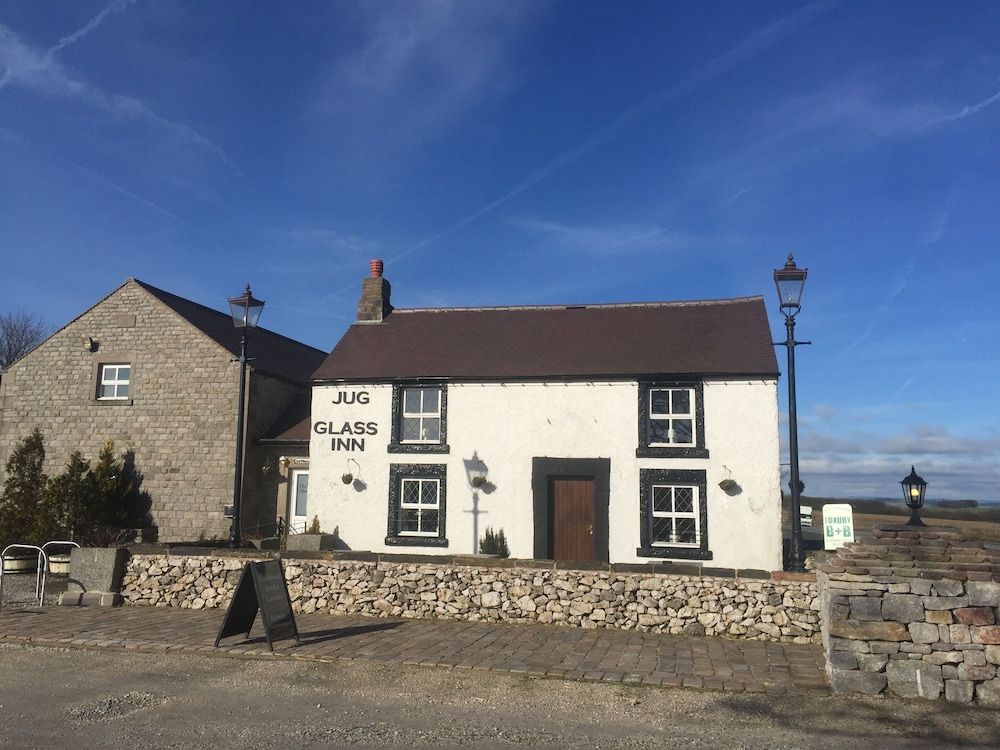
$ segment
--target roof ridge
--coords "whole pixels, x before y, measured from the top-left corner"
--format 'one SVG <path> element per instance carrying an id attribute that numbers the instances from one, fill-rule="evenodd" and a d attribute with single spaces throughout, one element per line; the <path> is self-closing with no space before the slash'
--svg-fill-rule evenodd
<path id="1" fill-rule="evenodd" d="M 545 305 L 478 306 L 454 307 L 393 308 L 391 315 L 403 313 L 449 312 L 529 311 L 588 309 L 648 308 L 667 307 L 701 306 L 735 304 L 763 300 L 763 294 L 743 297 L 695 300 L 610 303 L 563 304 Z"/>
<path id="2" fill-rule="evenodd" d="M 129 277 L 128 281 L 133 281 L 140 286 L 155 295 L 164 295 L 197 307 L 231 321 L 231 315 L 193 300 L 181 296 L 160 288 L 134 277 Z M 315 347 L 264 327 L 258 327 L 254 329 L 286 340 L 300 346 L 308 348 L 325 355 L 326 351 Z M 186 319 L 188 317 L 178 312 Z"/>

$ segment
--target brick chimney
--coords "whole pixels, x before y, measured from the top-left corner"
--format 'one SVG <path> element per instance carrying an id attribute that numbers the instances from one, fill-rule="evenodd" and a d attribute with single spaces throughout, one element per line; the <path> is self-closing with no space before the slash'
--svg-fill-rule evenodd
<path id="1" fill-rule="evenodd" d="M 390 303 L 391 285 L 383 276 L 383 260 L 373 258 L 370 262 L 370 275 L 362 281 L 362 293 L 358 305 L 358 313 L 357 320 L 367 322 L 381 322 L 393 309 Z"/>

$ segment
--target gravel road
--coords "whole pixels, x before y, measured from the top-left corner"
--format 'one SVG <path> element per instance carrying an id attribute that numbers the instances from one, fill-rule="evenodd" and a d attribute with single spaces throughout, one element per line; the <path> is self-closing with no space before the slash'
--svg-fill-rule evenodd
<path id="1" fill-rule="evenodd" d="M 288 748 L 533 747 L 556 748 L 836 748 L 996 748 L 1000 730 L 1000 711 L 915 701 L 729 694 L 535 679 L 475 671 L 386 666 L 368 662 L 315 663 L 29 647 L 0 644 L 0 743 L 6 748 Z"/>

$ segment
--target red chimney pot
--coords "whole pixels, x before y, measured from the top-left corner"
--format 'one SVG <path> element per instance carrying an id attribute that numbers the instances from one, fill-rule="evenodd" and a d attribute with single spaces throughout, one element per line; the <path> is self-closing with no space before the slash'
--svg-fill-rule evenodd
<path id="1" fill-rule="evenodd" d="M 373 278 L 379 278 L 383 276 L 384 265 L 382 259 L 375 258 L 370 261 L 370 276 Z"/>

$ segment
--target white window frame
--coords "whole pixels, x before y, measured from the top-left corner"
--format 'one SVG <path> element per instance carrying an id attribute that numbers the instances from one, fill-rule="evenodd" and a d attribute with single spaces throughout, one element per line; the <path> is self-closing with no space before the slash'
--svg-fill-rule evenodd
<path id="1" fill-rule="evenodd" d="M 121 363 L 105 363 L 100 365 L 100 376 L 98 386 L 98 391 L 97 400 L 111 401 L 112 400 L 128 400 L 130 397 L 132 367 L 130 363 L 123 362 Z M 129 374 L 128 378 L 122 379 L 118 377 L 121 368 L 129 368 Z M 109 386 L 113 387 L 116 395 L 110 396 L 103 395 L 104 388 Z M 115 368 L 115 377 L 111 378 L 107 377 L 109 368 Z M 125 395 L 118 395 L 118 390 L 123 384 L 126 389 Z"/>
<path id="2" fill-rule="evenodd" d="M 690 387 L 654 387 L 649 388 L 648 418 L 650 422 L 649 432 L 650 438 L 649 446 L 654 447 L 694 447 L 698 445 L 697 422 L 697 393 L 695 389 Z M 665 414 L 655 414 L 653 407 L 653 398 L 655 393 L 664 391 L 668 392 L 669 409 L 673 410 L 673 393 L 685 390 L 689 395 L 689 411 L 683 413 L 671 411 Z M 691 424 L 691 440 L 687 442 L 679 442 L 674 439 L 675 433 L 672 422 L 680 419 L 689 420 Z M 654 421 L 667 421 L 671 423 L 668 429 L 668 442 L 652 442 L 652 436 L 654 432 L 652 425 Z"/>
<path id="3" fill-rule="evenodd" d="M 702 500 L 698 486 L 685 484 L 667 484 L 659 483 L 650 485 L 649 509 L 651 518 L 650 525 L 650 537 L 649 544 L 654 547 L 675 547 L 700 548 L 702 531 L 700 520 L 700 504 Z M 671 537 L 676 539 L 676 519 L 693 519 L 695 524 L 695 540 L 691 542 L 667 541 L 657 541 L 652 539 L 652 520 L 657 518 L 670 518 L 672 531 Z M 669 489 L 671 493 L 671 506 L 676 508 L 676 497 L 675 493 L 677 489 L 690 489 L 693 497 L 692 512 L 668 511 L 656 511 L 655 494 L 657 489 Z"/>
<path id="4" fill-rule="evenodd" d="M 429 444 L 434 445 L 442 443 L 443 437 L 442 408 L 443 388 L 415 387 L 405 387 L 400 388 L 400 411 L 399 440 L 400 444 Z M 406 419 L 417 419 L 419 428 L 418 434 L 422 435 L 424 431 L 423 427 L 425 419 L 438 419 L 438 439 L 404 439 L 404 428 Z M 420 396 L 420 411 L 415 412 L 407 411 L 406 407 L 407 395 L 410 391 L 418 392 Z M 436 412 L 424 411 L 424 399 L 427 392 L 435 392 L 437 396 L 437 408 Z"/>
<path id="5" fill-rule="evenodd" d="M 402 476 L 400 480 L 399 493 L 399 527 L 397 531 L 397 536 L 420 537 L 438 537 L 440 533 L 441 513 L 441 482 L 439 478 L 412 477 Z M 418 510 L 418 531 L 402 531 L 402 515 L 405 510 Z M 433 531 L 425 531 L 421 529 L 422 523 L 422 511 L 435 511 L 437 515 L 437 525 Z M 435 502 L 433 505 L 419 502 L 423 495 L 424 484 L 433 484 L 435 488 Z M 414 483 L 418 485 L 417 495 L 418 501 L 414 503 L 405 501 L 406 494 L 405 487 L 407 483 Z"/>

